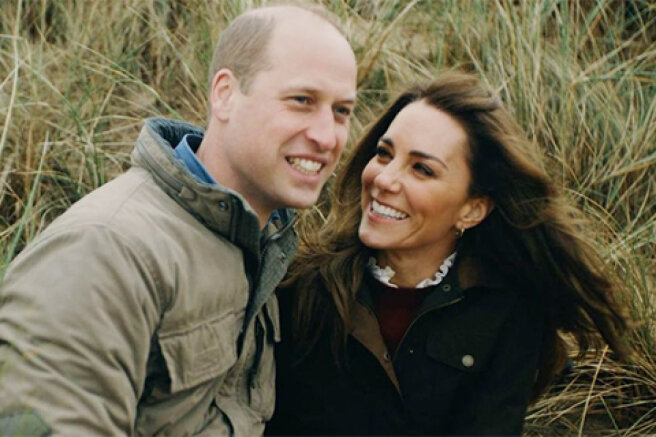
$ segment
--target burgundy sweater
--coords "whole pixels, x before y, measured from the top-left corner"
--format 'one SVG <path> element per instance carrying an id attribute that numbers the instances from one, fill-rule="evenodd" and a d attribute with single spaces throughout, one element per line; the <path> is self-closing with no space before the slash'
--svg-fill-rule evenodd
<path id="1" fill-rule="evenodd" d="M 434 286 L 422 288 L 394 288 L 376 280 L 373 292 L 374 311 L 378 320 L 383 338 L 390 354 L 394 354 L 406 331 L 409 327 L 424 299 L 430 292 Z"/>

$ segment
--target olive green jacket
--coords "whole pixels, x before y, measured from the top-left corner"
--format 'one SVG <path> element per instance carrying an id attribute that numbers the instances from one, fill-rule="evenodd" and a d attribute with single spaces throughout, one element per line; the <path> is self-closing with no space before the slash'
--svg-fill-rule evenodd
<path id="1" fill-rule="evenodd" d="M 291 211 L 279 211 L 283 223 L 262 239 L 256 214 L 236 192 L 197 182 L 171 151 L 185 133 L 203 133 L 193 125 L 162 119 L 150 119 L 138 138 L 129 171 L 80 200 L 35 239 L 10 265 L 0 292 L 0 435 L 172 435 L 259 435 L 273 412 L 275 374 L 272 343 L 279 341 L 278 307 L 273 290 L 284 275 L 296 244 Z"/>

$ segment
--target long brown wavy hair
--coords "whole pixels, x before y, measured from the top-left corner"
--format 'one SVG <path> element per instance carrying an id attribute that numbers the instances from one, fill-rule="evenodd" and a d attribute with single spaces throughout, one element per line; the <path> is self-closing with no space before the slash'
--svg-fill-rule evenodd
<path id="1" fill-rule="evenodd" d="M 495 95 L 482 86 L 476 76 L 453 72 L 442 75 L 424 86 L 415 86 L 402 93 L 373 124 L 349 154 L 340 168 L 330 194 L 330 209 L 325 219 L 315 214 L 306 215 L 298 227 L 302 243 L 284 285 L 294 293 L 294 342 L 301 352 L 308 353 L 322 334 L 330 336 L 334 356 L 338 364 L 343 356 L 351 322 L 351 310 L 365 273 L 367 261 L 373 252 L 358 239 L 358 229 L 361 218 L 361 173 L 368 161 L 374 156 L 376 145 L 398 113 L 408 104 L 419 100 L 449 114 L 463 126 L 468 136 L 468 161 L 472 177 L 469 194 L 473 196 L 490 196 L 496 206 L 485 220 L 465 233 L 457 242 L 458 257 L 473 257 L 500 275 L 506 283 L 534 296 L 546 313 L 547 327 L 541 350 L 541 361 L 533 395 L 541 393 L 561 368 L 567 356 L 567 348 L 562 333 L 569 333 L 577 342 L 580 354 L 607 341 L 619 358 L 625 358 L 630 352 L 622 338 L 628 324 L 616 296 L 614 283 L 594 249 L 580 234 L 586 222 L 579 211 L 568 203 L 541 166 L 542 159 Z"/>

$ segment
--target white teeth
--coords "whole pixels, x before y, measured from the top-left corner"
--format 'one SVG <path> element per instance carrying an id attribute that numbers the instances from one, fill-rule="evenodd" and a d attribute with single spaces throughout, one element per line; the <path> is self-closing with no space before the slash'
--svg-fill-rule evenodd
<path id="1" fill-rule="evenodd" d="M 322 167 L 322 163 L 316 161 L 300 158 L 287 158 L 288 162 L 296 169 L 304 173 L 309 174 L 314 174 L 318 172 Z"/>
<path id="2" fill-rule="evenodd" d="M 376 214 L 384 216 L 390 218 L 398 220 L 404 219 L 408 217 L 408 214 L 390 207 L 382 205 L 373 199 L 372 204 L 372 209 Z"/>

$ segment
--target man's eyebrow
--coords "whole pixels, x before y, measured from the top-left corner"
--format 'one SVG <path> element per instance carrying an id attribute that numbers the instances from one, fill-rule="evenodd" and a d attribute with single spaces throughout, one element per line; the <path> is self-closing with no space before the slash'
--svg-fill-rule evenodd
<path id="1" fill-rule="evenodd" d="M 336 102 L 342 104 L 355 105 L 356 100 L 354 96 L 353 98 L 347 98 L 339 100 Z"/>
<path id="2" fill-rule="evenodd" d="M 298 85 L 300 86 L 291 86 L 282 90 L 283 93 L 297 92 L 315 95 L 323 94 L 320 90 L 314 87 L 308 86 Z M 356 96 L 347 96 L 347 97 L 337 100 L 337 103 L 344 104 L 350 104 L 355 105 L 356 100 Z"/>
<path id="3" fill-rule="evenodd" d="M 444 161 L 438 157 L 419 150 L 413 150 L 409 152 L 409 155 L 425 159 L 437 161 L 439 163 L 448 170 L 448 167 Z M 388 145 L 394 149 L 394 143 L 392 139 L 388 137 L 382 137 L 379 141 L 384 143 Z"/>

